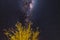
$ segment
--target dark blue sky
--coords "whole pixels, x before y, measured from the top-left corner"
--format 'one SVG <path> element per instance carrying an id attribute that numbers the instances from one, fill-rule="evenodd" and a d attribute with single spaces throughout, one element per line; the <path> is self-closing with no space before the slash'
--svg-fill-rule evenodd
<path id="1" fill-rule="evenodd" d="M 31 16 L 32 22 L 36 25 L 34 26 L 38 25 L 41 32 L 40 36 L 40 40 L 59 40 L 60 38 L 59 39 L 60 35 L 60 17 L 59 19 L 60 15 L 58 12 L 59 10 L 58 9 L 58 5 L 57 0 L 37 0 L 35 7 L 33 11 L 32 18 Z M 1 31 L 5 28 L 9 28 L 15 25 L 16 21 L 24 20 L 24 14 L 22 14 L 21 9 L 19 7 L 18 1 L 20 0 L 0 0 L 1 5 L 0 3 L 1 6 L 0 7 L 1 12 L 0 10 L 0 31 L 1 35 L 0 33 L 1 37 L 0 35 L 0 40 L 4 40 L 3 37 L 3 31 Z"/>

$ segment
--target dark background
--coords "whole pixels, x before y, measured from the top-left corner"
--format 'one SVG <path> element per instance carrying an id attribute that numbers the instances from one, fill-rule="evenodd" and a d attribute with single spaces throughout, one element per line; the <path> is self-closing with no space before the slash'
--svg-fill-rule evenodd
<path id="1" fill-rule="evenodd" d="M 33 12 L 31 19 L 34 24 L 34 26 L 37 26 L 38 25 L 41 33 L 40 36 L 39 40 L 60 40 L 60 13 L 59 15 L 60 11 L 59 5 L 57 1 L 58 0 L 37 0 L 36 5 Z M 13 26 L 15 25 L 17 21 L 21 21 L 22 20 L 23 22 L 24 18 L 23 16 L 25 15 L 21 12 L 20 13 L 21 9 L 19 9 L 18 2 L 20 0 L 0 0 L 0 40 L 7 40 L 5 39 L 4 38 L 4 34 L 3 36 L 4 32 L 3 34 L 3 29 L 7 28 L 5 29 L 7 29 L 11 27 L 15 27 Z"/>

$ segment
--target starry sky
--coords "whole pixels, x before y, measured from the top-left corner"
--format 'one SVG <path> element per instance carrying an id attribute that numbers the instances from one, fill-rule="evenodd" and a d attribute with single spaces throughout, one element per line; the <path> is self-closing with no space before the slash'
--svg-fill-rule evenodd
<path id="1" fill-rule="evenodd" d="M 60 38 L 60 14 L 58 13 L 59 9 L 58 5 L 57 0 L 36 0 L 35 5 L 33 9 L 32 16 L 31 17 L 31 21 L 35 24 L 33 26 L 37 27 L 36 26 L 38 25 L 41 33 L 39 39 L 40 40 L 60 40 L 59 36 Z M 7 29 L 11 27 L 15 27 L 13 26 L 15 25 L 17 21 L 23 22 L 25 18 L 24 19 L 24 15 L 21 11 L 21 7 L 20 9 L 21 1 L 22 0 L 0 0 L 0 40 L 5 40 L 2 38 L 4 38 L 3 34 L 4 36 L 3 31 L 3 29 L 7 28 L 5 29 Z M 20 1 L 20 4 L 19 3 Z"/>

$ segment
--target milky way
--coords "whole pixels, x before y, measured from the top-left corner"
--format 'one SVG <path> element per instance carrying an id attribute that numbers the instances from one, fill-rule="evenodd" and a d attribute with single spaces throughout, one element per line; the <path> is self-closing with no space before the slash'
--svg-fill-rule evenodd
<path id="1" fill-rule="evenodd" d="M 23 13 L 25 14 L 26 18 L 25 17 L 25 22 L 29 22 L 30 20 L 30 18 L 32 14 L 31 14 L 34 7 L 35 1 L 36 0 L 21 0 L 20 3 L 20 7 L 22 8 L 20 8 Z"/>

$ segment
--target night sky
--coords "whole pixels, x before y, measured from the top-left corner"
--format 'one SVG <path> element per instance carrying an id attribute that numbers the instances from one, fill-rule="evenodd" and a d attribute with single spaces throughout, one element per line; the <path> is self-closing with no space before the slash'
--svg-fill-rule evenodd
<path id="1" fill-rule="evenodd" d="M 59 15 L 58 10 L 60 12 L 59 10 L 60 10 L 58 6 L 58 4 L 57 0 L 37 0 L 36 3 L 35 8 L 34 6 L 33 13 L 31 19 L 31 21 L 35 24 L 33 26 L 37 27 L 36 26 L 38 25 L 41 33 L 39 39 L 40 40 L 60 40 L 60 14 Z M 21 5 L 17 2 L 20 0 L 0 0 L 0 40 L 4 40 L 3 28 L 4 30 L 6 28 L 7 29 L 11 27 L 15 27 L 14 26 L 16 23 L 18 21 L 23 22 L 25 18 L 24 19 L 24 14 L 22 13 L 19 5 Z M 23 21 L 21 21 L 21 20 L 22 20 Z"/>

